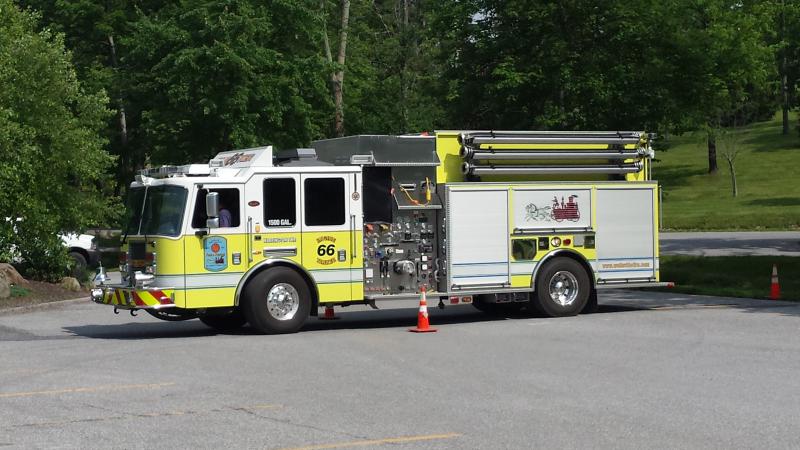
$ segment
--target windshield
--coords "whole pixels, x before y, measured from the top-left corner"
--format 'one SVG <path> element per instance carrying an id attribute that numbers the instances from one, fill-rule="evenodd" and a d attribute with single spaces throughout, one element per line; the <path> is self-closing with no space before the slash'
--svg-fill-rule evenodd
<path id="1" fill-rule="evenodd" d="M 128 198 L 126 212 L 126 234 L 135 235 L 155 235 L 178 236 L 181 230 L 187 196 L 186 189 L 176 186 L 156 186 L 154 187 L 139 187 L 131 189 Z"/>

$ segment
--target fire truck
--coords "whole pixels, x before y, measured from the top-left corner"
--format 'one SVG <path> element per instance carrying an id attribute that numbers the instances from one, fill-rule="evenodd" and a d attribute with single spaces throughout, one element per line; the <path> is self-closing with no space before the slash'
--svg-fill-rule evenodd
<path id="1" fill-rule="evenodd" d="M 554 317 L 576 315 L 597 305 L 597 292 L 605 288 L 660 286 L 659 275 L 659 187 L 651 178 L 652 151 L 648 134 L 640 132 L 442 131 L 426 135 L 362 135 L 314 141 L 312 147 L 279 151 L 270 146 L 219 153 L 207 163 L 144 169 L 130 186 L 121 262 L 122 284 L 106 286 L 102 273 L 90 299 L 118 310 L 143 311 L 163 320 L 199 319 L 208 326 L 226 331 L 248 324 L 262 333 L 292 333 L 323 308 L 361 304 L 374 306 L 385 300 L 418 298 L 421 289 L 440 306 L 466 303 L 490 313 L 529 309 Z"/>

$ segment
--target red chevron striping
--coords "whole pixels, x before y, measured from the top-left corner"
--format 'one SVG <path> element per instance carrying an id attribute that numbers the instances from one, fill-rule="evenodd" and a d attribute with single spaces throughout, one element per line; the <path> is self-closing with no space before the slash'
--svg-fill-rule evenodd
<path id="1" fill-rule="evenodd" d="M 145 302 L 141 299 L 136 291 L 132 291 L 133 299 L 136 305 L 139 306 L 146 306 Z"/>
<path id="2" fill-rule="evenodd" d="M 155 290 L 157 291 L 152 291 L 150 292 L 157 301 L 162 304 L 171 304 L 172 302 L 170 297 L 166 295 L 165 294 L 164 292 L 160 290 Z"/>

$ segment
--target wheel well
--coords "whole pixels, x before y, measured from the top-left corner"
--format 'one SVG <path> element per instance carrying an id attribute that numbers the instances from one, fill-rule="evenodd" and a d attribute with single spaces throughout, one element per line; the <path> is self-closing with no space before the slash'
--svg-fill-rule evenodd
<path id="1" fill-rule="evenodd" d="M 274 267 L 285 267 L 294 271 L 300 275 L 306 283 L 309 288 L 311 296 L 311 303 L 310 316 L 316 316 L 319 302 L 319 296 L 316 284 L 308 272 L 296 265 L 288 261 L 277 260 L 268 262 L 253 269 L 245 275 L 237 288 L 235 302 L 237 306 L 240 304 L 240 297 L 246 286 L 253 277 L 264 271 Z"/>
<path id="2" fill-rule="evenodd" d="M 564 257 L 575 260 L 577 262 L 583 267 L 590 279 L 591 289 L 591 293 L 596 291 L 595 275 L 591 266 L 583 256 L 575 252 L 568 250 L 560 250 L 546 255 L 544 261 L 537 265 L 532 278 L 532 286 L 535 290 L 536 280 L 540 267 L 546 264 L 553 259 L 560 257 Z"/>
<path id="3" fill-rule="evenodd" d="M 90 258 L 89 257 L 88 253 L 85 249 L 78 247 L 72 247 L 68 248 L 67 253 L 78 253 L 82 255 L 88 263 Z"/>

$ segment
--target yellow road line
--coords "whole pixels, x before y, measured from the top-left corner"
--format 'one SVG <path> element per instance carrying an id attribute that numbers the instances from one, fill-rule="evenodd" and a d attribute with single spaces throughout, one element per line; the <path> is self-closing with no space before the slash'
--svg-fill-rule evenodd
<path id="1" fill-rule="evenodd" d="M 175 383 L 170 382 L 168 383 L 142 384 L 118 385 L 110 385 L 90 387 L 72 388 L 54 390 L 22 392 L 0 393 L 0 398 L 29 397 L 47 395 L 54 395 L 74 393 L 80 393 L 106 391 L 124 390 L 131 389 L 154 389 L 174 385 Z"/>
<path id="2" fill-rule="evenodd" d="M 283 408 L 283 405 L 279 404 L 260 404 L 262 405 L 257 405 L 242 407 L 235 407 L 232 409 L 241 410 L 253 410 L 272 409 L 276 409 Z"/>
<path id="3" fill-rule="evenodd" d="M 300 447 L 292 448 L 286 448 L 281 450 L 320 450 L 341 448 L 354 447 L 359 447 L 375 445 L 406 443 L 424 441 L 448 439 L 456 438 L 462 435 L 458 433 L 449 433 L 445 434 L 437 434 L 388 438 L 369 440 L 364 440 L 336 443 L 323 444 Z"/>
<path id="4" fill-rule="evenodd" d="M 276 409 L 284 407 L 279 404 L 272 405 L 236 406 L 207 409 L 189 410 L 179 410 L 163 412 L 128 413 L 128 414 L 65 420 L 61 421 L 36 422 L 30 423 L 13 424 L 4 426 L 0 425 L 0 429 L 6 429 L 26 427 L 32 427 L 36 428 L 47 427 L 55 427 L 80 423 L 94 423 L 127 420 L 159 418 L 165 418 L 177 416 L 196 415 L 219 413 L 230 411 L 244 411 L 249 412 L 260 409 Z"/>

